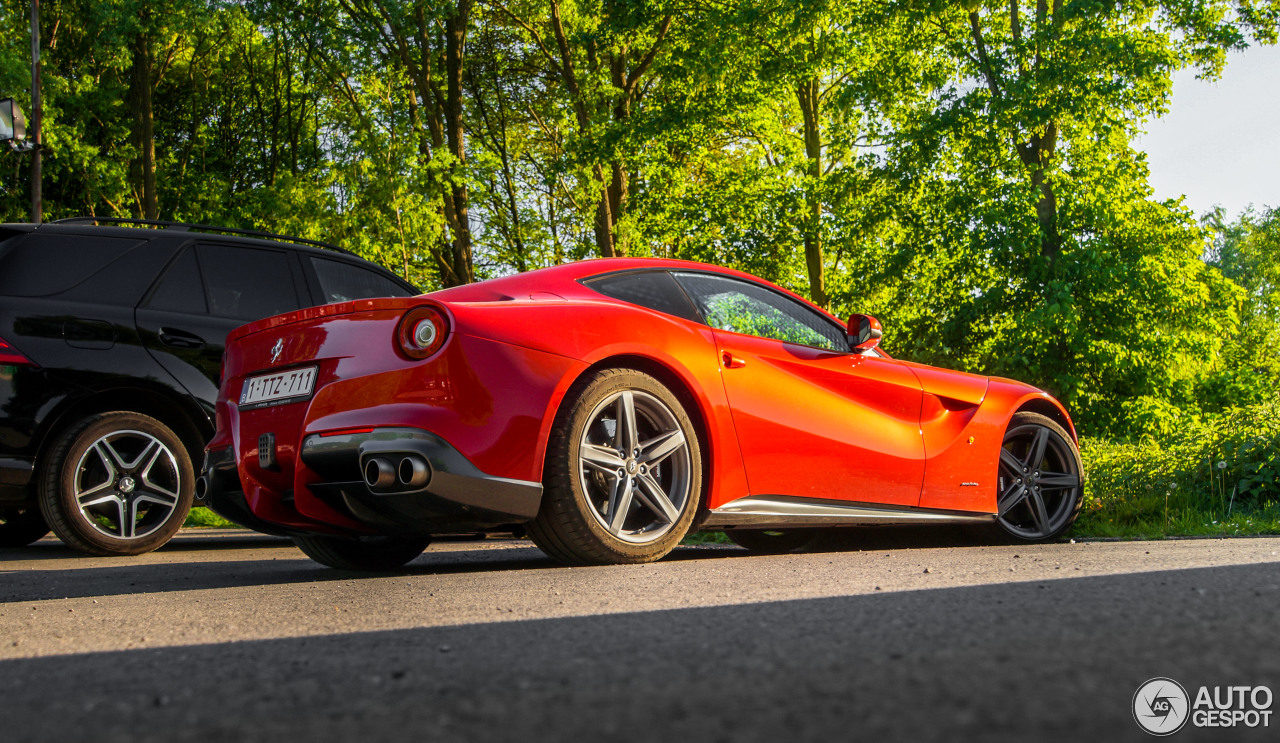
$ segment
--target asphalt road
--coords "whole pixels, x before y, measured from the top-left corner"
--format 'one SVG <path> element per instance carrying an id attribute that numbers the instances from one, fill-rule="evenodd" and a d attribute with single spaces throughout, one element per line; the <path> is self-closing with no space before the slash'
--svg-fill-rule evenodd
<path id="1" fill-rule="evenodd" d="M 1129 708 L 1137 685 L 1154 676 L 1170 676 L 1188 687 L 1265 684 L 1280 694 L 1280 538 L 974 547 L 943 532 L 864 530 L 805 554 L 761 558 L 728 546 L 687 547 L 654 565 L 571 569 L 557 566 L 523 540 L 439 543 L 400 574 L 368 576 L 333 571 L 312 563 L 287 542 L 232 532 L 186 532 L 159 553 L 129 559 L 84 559 L 47 540 L 24 550 L 0 550 L 0 741 L 553 741 L 1152 740 L 1134 724 Z M 1267 731 L 1184 729 L 1174 740 L 1274 739 L 1278 720 Z"/>

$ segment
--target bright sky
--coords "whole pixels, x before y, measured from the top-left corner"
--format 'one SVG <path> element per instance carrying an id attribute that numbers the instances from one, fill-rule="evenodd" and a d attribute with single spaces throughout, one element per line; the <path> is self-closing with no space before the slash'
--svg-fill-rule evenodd
<path id="1" fill-rule="evenodd" d="M 1197 80 L 1191 70 L 1176 75 L 1171 110 L 1167 115 L 1148 124 L 1146 135 L 1134 142 L 1137 148 L 1147 153 L 1155 197 L 1162 199 L 1185 196 L 1185 203 L 1199 216 L 1217 204 L 1225 208 L 1228 217 L 1235 217 L 1249 205 L 1280 207 L 1280 46 L 1256 47 L 1230 55 L 1224 74 L 1216 83 Z"/>

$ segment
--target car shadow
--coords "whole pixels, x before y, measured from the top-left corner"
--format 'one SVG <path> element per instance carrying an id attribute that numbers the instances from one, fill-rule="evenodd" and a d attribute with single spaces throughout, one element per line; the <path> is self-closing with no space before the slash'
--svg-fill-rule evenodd
<path id="1" fill-rule="evenodd" d="M 339 741 L 420 737 L 444 741 L 672 740 L 743 741 L 805 740 L 1010 741 L 1143 740 L 1132 716 L 1133 691 L 1154 675 L 1175 678 L 1192 691 L 1204 684 L 1270 684 L 1280 677 L 1280 640 L 1271 621 L 1280 607 L 1274 564 L 1217 567 L 663 610 L 345 633 L 0 660 L 0 697 L 6 701 L 5 733 L 15 740 L 76 740 L 92 730 L 95 741 Z M 1232 730 L 1230 739 L 1269 739 L 1273 730 Z"/>
<path id="2" fill-rule="evenodd" d="M 401 570 L 382 572 L 356 572 L 331 569 L 312 561 L 286 539 L 247 533 L 230 535 L 186 536 L 174 540 L 152 555 L 208 553 L 211 559 L 158 562 L 152 557 L 143 562 L 131 557 L 103 558 L 111 564 L 77 567 L 84 556 L 55 542 L 43 542 L 28 548 L 0 550 L 0 604 L 67 598 L 88 598 L 126 594 L 161 593 L 238 587 L 279 585 L 401 576 L 422 576 L 569 569 L 549 558 L 527 539 L 506 537 L 484 539 L 486 549 L 449 549 L 450 545 L 478 541 L 472 539 L 442 540 Z M 849 552 L 974 547 L 974 540 L 945 527 L 877 527 L 823 530 L 807 552 Z M 662 561 L 766 559 L 732 544 L 680 545 Z M 6 569 L 31 560 L 65 560 L 67 569 Z M 219 559 L 238 550 L 278 550 L 270 559 Z"/>

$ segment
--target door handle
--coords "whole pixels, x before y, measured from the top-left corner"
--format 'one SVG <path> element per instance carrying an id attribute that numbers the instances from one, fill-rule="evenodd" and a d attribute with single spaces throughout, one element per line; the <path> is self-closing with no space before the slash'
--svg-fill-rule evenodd
<path id="1" fill-rule="evenodd" d="M 183 330 L 162 327 L 159 330 L 158 336 L 161 343 L 172 347 L 188 349 L 197 349 L 205 347 L 205 342 L 201 337 Z"/>
<path id="2" fill-rule="evenodd" d="M 724 367 L 730 369 L 741 368 L 746 365 L 746 360 L 740 357 L 738 357 L 728 351 L 722 351 L 721 354 L 722 360 Z"/>

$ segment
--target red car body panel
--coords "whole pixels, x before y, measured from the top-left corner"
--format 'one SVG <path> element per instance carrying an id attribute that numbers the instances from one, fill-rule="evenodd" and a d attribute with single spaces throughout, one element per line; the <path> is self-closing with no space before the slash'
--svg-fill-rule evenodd
<path id="1" fill-rule="evenodd" d="M 897 361 L 854 354 L 844 354 L 735 333 L 715 331 L 718 347 L 744 362 L 741 367 L 723 369 L 723 376 L 752 495 L 779 495 L 917 506 L 924 470 L 924 449 L 919 430 L 921 389 L 914 375 Z"/>
<path id="2" fill-rule="evenodd" d="M 1003 432 L 1014 412 L 1028 404 L 1054 414 L 1074 436 L 1065 409 L 1045 393 L 1020 383 L 943 370 L 875 355 L 834 352 L 726 331 L 603 296 L 579 279 L 636 269 L 697 270 L 764 283 L 740 272 L 688 262 L 639 259 L 603 259 L 559 266 L 405 299 L 364 300 L 299 311 L 242 326 L 229 336 L 211 455 L 229 449 L 248 510 L 261 522 L 305 533 L 368 533 L 374 530 L 331 497 L 321 497 L 325 478 L 302 461 L 300 447 L 354 430 L 416 429 L 438 436 L 487 476 L 520 483 L 540 483 L 552 426 L 571 386 L 595 365 L 639 365 L 659 375 L 685 398 L 702 434 L 707 475 L 704 506 L 712 510 L 749 495 L 785 496 L 994 514 L 997 464 Z M 314 365 L 318 368 L 314 394 L 305 401 L 247 410 L 237 406 L 246 377 Z M 424 304 L 438 308 L 450 330 L 443 348 L 425 361 L 411 360 L 398 351 L 395 329 L 407 310 Z M 270 431 L 276 441 L 272 467 L 259 466 L 259 436 Z M 842 325 L 841 321 L 786 290 L 773 288 Z"/>

